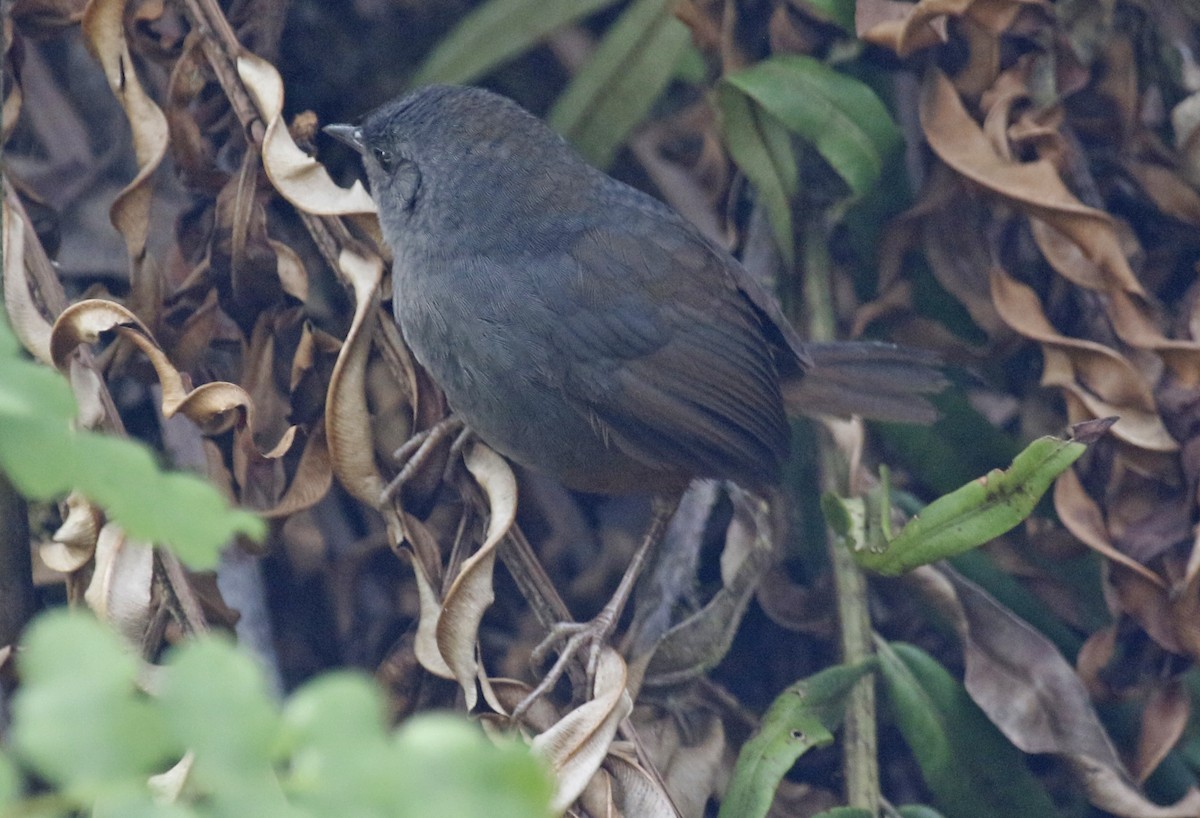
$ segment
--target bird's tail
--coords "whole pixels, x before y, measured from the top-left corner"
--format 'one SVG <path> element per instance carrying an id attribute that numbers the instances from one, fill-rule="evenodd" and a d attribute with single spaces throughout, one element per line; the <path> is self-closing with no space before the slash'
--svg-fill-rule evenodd
<path id="1" fill-rule="evenodd" d="M 802 376 L 787 379 L 783 385 L 784 400 L 790 413 L 810 414 L 821 413 L 842 416 L 859 415 L 869 419 L 927 424 L 937 419 L 938 413 L 928 397 L 943 390 L 948 383 L 941 359 L 935 354 L 927 351 L 877 342 L 846 341 L 841 342 L 806 343 L 804 347 L 813 364 Z"/>

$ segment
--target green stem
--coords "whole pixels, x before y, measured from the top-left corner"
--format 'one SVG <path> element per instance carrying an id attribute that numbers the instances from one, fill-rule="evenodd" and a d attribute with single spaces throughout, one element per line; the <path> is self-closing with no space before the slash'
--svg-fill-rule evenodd
<path id="1" fill-rule="evenodd" d="M 880 801 L 874 677 L 869 675 L 857 683 L 849 699 L 844 725 L 843 758 L 848 806 L 867 809 L 873 815 L 879 815 Z M 852 664 L 872 655 L 867 582 L 848 551 L 829 538 L 828 550 L 834 579 L 839 619 L 842 662 Z M 836 327 L 830 278 L 830 262 L 824 231 L 819 223 L 809 219 L 803 235 L 804 292 L 808 315 L 808 337 L 815 341 L 834 340 Z M 848 466 L 827 434 L 820 437 L 820 454 L 823 490 L 847 494 L 849 482 Z"/>

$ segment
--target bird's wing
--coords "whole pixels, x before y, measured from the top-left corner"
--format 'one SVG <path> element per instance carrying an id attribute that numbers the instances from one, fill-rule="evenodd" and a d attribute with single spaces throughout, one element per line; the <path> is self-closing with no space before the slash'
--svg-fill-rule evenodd
<path id="1" fill-rule="evenodd" d="M 632 457 L 653 466 L 704 476 L 729 478 L 752 486 L 775 482 L 787 453 L 788 433 L 776 368 L 759 311 L 747 300 L 728 269 L 729 262 L 700 239 L 680 230 L 661 230 L 652 222 L 619 229 L 592 228 L 575 234 L 566 257 L 558 260 L 570 270 L 569 284 L 546 297 L 561 320 L 545 330 L 567 364 L 558 375 L 560 388 L 614 443 Z"/>

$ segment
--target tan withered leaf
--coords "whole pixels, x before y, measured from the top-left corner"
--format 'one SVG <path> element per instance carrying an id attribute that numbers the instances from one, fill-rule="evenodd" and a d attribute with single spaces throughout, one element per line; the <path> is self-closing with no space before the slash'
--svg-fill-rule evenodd
<path id="1" fill-rule="evenodd" d="M 327 392 L 325 411 L 326 431 L 333 473 L 353 496 L 372 507 L 378 507 L 385 484 L 375 464 L 370 434 L 370 417 L 366 402 L 365 379 L 366 362 L 371 348 L 371 328 L 380 303 L 379 286 L 383 273 L 382 261 L 377 257 L 366 258 L 346 248 L 340 253 L 339 262 L 343 275 L 352 287 L 355 299 L 355 311 L 353 320 L 337 359 Z"/>
<path id="2" fill-rule="evenodd" d="M 237 59 L 238 72 L 267 124 L 262 146 L 263 165 L 269 179 L 282 196 L 301 210 L 318 215 L 340 215 L 375 212 L 374 203 L 358 181 L 348 190 L 334 184 L 324 166 L 302 151 L 293 140 L 282 117 L 284 91 L 282 78 L 270 63 L 244 51 Z"/>
<path id="3" fill-rule="evenodd" d="M 96 544 L 94 573 L 85 594 L 85 600 L 99 618 L 110 621 L 131 646 L 141 647 L 151 611 L 151 585 L 153 573 L 153 549 L 147 545 L 129 540 L 124 531 L 110 522 L 101 531 Z"/>
<path id="4" fill-rule="evenodd" d="M 48 568 L 64 573 L 71 573 L 80 569 L 90 561 L 95 550 L 102 523 L 103 514 L 78 492 L 73 492 L 65 499 L 66 516 L 61 526 L 55 531 L 50 542 L 43 544 L 39 549 L 39 557 Z"/>
<path id="5" fill-rule="evenodd" d="M 620 723 L 632 710 L 632 702 L 626 690 L 626 663 L 614 649 L 605 647 L 599 659 L 594 686 L 594 697 L 570 712 L 550 728 L 533 739 L 533 749 L 548 761 L 556 775 L 556 790 L 551 807 L 558 812 L 563 811 L 578 798 L 604 760 Z"/>
<path id="6" fill-rule="evenodd" d="M 84 11 L 82 26 L 89 47 L 101 64 L 110 87 L 126 113 L 132 132 L 134 151 L 138 165 L 138 174 L 119 194 L 110 211 L 111 220 L 124 238 L 131 265 L 131 279 L 135 300 L 142 308 L 156 312 L 143 317 L 155 324 L 161 304 L 160 292 L 161 280 L 145 252 L 153 194 L 152 179 L 166 152 L 169 134 L 165 115 L 144 90 L 134 69 L 135 63 L 125 39 L 124 28 L 125 0 L 94 0 Z"/>
<path id="7" fill-rule="evenodd" d="M 445 596 L 436 628 L 436 641 L 439 652 L 463 689 L 468 709 L 473 709 L 477 700 L 475 681 L 478 670 L 475 647 L 483 615 L 494 599 L 492 580 L 497 548 L 514 523 L 517 509 L 517 484 L 511 469 L 503 458 L 484 444 L 475 441 L 465 453 L 464 460 L 468 470 L 483 490 L 488 502 L 489 520 L 484 541 L 476 552 L 464 561 Z"/>
<path id="8" fill-rule="evenodd" d="M 1182 679 L 1177 678 L 1164 681 L 1152 690 L 1143 710 L 1137 749 L 1132 765 L 1132 772 L 1138 782 L 1143 783 L 1180 739 L 1191 715 L 1190 693 Z"/>
<path id="9" fill-rule="evenodd" d="M 953 616 L 963 642 L 966 670 L 964 682 L 970 696 L 1014 745 L 1028 753 L 1049 753 L 1061 756 L 1081 782 L 1092 805 L 1127 818 L 1181 818 L 1195 814 L 1200 792 L 1193 789 L 1175 805 L 1160 806 L 1146 799 L 1114 749 L 1089 700 L 1082 681 L 1049 640 L 998 603 L 990 595 L 949 568 L 937 569 L 952 584 L 958 604 Z"/>
<path id="10" fill-rule="evenodd" d="M 1083 486 L 1073 469 L 1069 469 L 1056 480 L 1053 494 L 1055 509 L 1066 528 L 1078 539 L 1107 558 L 1121 564 L 1159 588 L 1165 588 L 1165 582 L 1155 573 L 1119 550 L 1112 542 L 1109 536 L 1102 509 L 1084 490 Z"/>
<path id="11" fill-rule="evenodd" d="M 3 256 L 4 304 L 10 325 L 23 346 L 39 361 L 49 364 L 52 359 L 50 348 L 51 325 L 37 306 L 32 295 L 25 255 L 25 244 L 27 229 L 25 222 L 9 205 L 6 199 L 3 205 L 3 231 L 4 249 Z"/>
<path id="12" fill-rule="evenodd" d="M 1071 418 L 1072 422 L 1088 419 L 1115 416 L 1121 418 L 1111 431 L 1118 438 L 1140 448 L 1158 452 L 1174 452 L 1179 446 L 1163 426 L 1152 395 L 1137 369 L 1111 348 L 1086 339 L 1070 338 L 1059 333 L 1045 316 L 1040 302 L 1032 289 L 1010 277 L 999 266 L 991 269 L 991 288 L 993 302 L 1002 319 L 1018 332 L 1041 343 L 1046 361 L 1042 384 L 1069 389 L 1088 410 L 1089 418 Z"/>

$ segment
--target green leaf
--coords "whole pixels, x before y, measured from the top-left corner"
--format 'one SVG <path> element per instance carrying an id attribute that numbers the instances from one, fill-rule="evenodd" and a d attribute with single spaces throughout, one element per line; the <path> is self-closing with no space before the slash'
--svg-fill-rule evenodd
<path id="1" fill-rule="evenodd" d="M 898 807 L 897 811 L 902 818 L 944 818 L 941 814 L 935 810 L 925 805 L 905 805 Z"/>
<path id="2" fill-rule="evenodd" d="M 418 86 L 434 83 L 468 83 L 479 78 L 498 66 L 529 49 L 557 29 L 613 4 L 617 0 L 492 0 L 479 6 L 469 14 L 440 42 L 417 72 L 411 84 Z"/>
<path id="3" fill-rule="evenodd" d="M 214 789 L 260 779 L 270 769 L 281 734 L 281 720 L 275 704 L 268 695 L 263 673 L 253 659 L 222 639 L 212 637 L 186 643 L 168 657 L 166 680 L 159 698 L 168 724 L 179 743 L 195 753 L 195 776 Z"/>
<path id="4" fill-rule="evenodd" d="M 1054 804 L 1024 764 L 1024 757 L 999 731 L 972 701 L 963 687 L 931 657 L 912 645 L 880 642 L 877 652 L 886 693 L 897 723 L 939 807 L 950 818 L 1034 818 L 1058 815 Z"/>
<path id="5" fill-rule="evenodd" d="M 871 523 L 890 513 L 890 504 L 868 495 L 866 534 L 846 526 L 846 519 L 853 519 L 859 501 L 845 501 L 830 495 L 823 499 L 827 521 L 849 544 L 857 562 L 865 568 L 887 575 L 897 575 L 916 567 L 963 553 L 1009 531 L 1028 516 L 1049 487 L 1087 448 L 1084 443 L 1047 436 L 1034 441 L 1014 459 L 1008 470 L 995 470 L 934 501 L 909 521 L 893 539 L 876 534 Z M 836 504 L 845 505 L 841 512 L 832 508 Z"/>
<path id="6" fill-rule="evenodd" d="M 433 714 L 412 718 L 403 725 L 395 737 L 396 760 L 391 780 L 393 788 L 404 793 L 409 808 L 419 805 L 421 815 L 455 816 L 486 815 L 490 818 L 549 818 L 553 783 L 543 764 L 525 746 L 512 741 L 496 745 L 486 739 L 480 730 L 462 717 L 445 714 Z"/>
<path id="7" fill-rule="evenodd" d="M 799 188 L 799 170 L 790 135 L 783 125 L 734 86 L 726 83 L 717 85 L 717 102 L 724 139 L 735 162 L 753 184 L 765 208 L 778 244 L 789 267 L 794 264 L 795 252 L 792 200 Z"/>
<path id="8" fill-rule="evenodd" d="M 728 75 L 721 81 L 736 88 L 773 116 L 787 128 L 813 146 L 843 179 L 856 196 L 867 192 L 877 181 L 887 156 L 901 146 L 901 137 L 886 107 L 867 85 L 812 58 L 798 55 L 781 55 L 764 60 L 749 68 Z"/>
<path id="9" fill-rule="evenodd" d="M 842 807 L 836 807 L 813 816 L 813 818 L 874 818 L 870 810 L 862 808 L 844 806 Z"/>
<path id="10" fill-rule="evenodd" d="M 768 813 L 780 781 L 798 757 L 813 747 L 827 745 L 833 741 L 832 731 L 838 727 L 843 719 L 846 700 L 855 684 L 878 664 L 873 659 L 853 665 L 834 666 L 790 686 L 778 696 L 764 715 L 757 731 L 743 746 L 739 754 L 731 784 L 721 805 L 719 818 L 760 818 Z"/>
<path id="11" fill-rule="evenodd" d="M 399 805 L 392 777 L 395 755 L 384 727 L 384 704 L 378 688 L 365 674 L 338 672 L 321 676 L 298 689 L 289 699 L 284 709 L 285 742 L 291 753 L 286 789 L 294 802 L 318 815 L 332 815 L 345 812 L 351 804 L 379 815 L 395 812 Z"/>
<path id="12" fill-rule="evenodd" d="M 855 0 L 799 0 L 805 12 L 818 20 L 835 25 L 851 35 L 856 33 Z"/>
<path id="13" fill-rule="evenodd" d="M 22 782 L 16 766 L 6 753 L 0 752 L 0 809 L 15 802 L 22 792 Z"/>
<path id="14" fill-rule="evenodd" d="M 590 162 L 601 168 L 609 167 L 616 152 L 631 131 L 645 116 L 670 80 L 690 44 L 690 30 L 675 17 L 673 0 L 636 0 L 610 28 L 595 52 L 558 99 L 547 117 L 549 123 L 573 143 Z"/>
<path id="15" fill-rule="evenodd" d="M 17 753 L 39 774 L 68 793 L 85 800 L 141 785 L 146 776 L 158 771 L 173 756 L 182 752 L 181 746 L 170 741 L 157 708 L 135 688 L 138 659 L 126 650 L 114 632 L 88 615 L 56 611 L 37 618 L 25 633 L 25 647 L 20 657 L 22 685 L 14 698 L 12 736 Z"/>
<path id="16" fill-rule="evenodd" d="M 260 539 L 265 533 L 265 523 L 251 512 L 232 508 L 215 487 L 195 475 L 162 472 L 150 450 L 139 442 L 75 429 L 76 406 L 69 385 L 58 372 L 24 359 L 6 339 L 12 334 L 0 316 L 0 467 L 22 494 L 35 499 L 51 499 L 76 489 L 101 507 L 135 539 L 171 546 L 191 567 L 203 568 L 215 565 L 221 549 L 239 532 Z"/>
<path id="17" fill-rule="evenodd" d="M 782 196 L 790 200 L 797 188 L 796 158 L 783 159 L 783 145 L 774 131 L 780 128 L 798 136 L 813 147 L 848 185 L 852 194 L 859 197 L 874 186 L 889 155 L 900 147 L 901 136 L 883 103 L 867 85 L 812 58 L 796 55 L 780 55 L 764 60 L 746 69 L 726 75 L 718 86 L 718 101 L 722 114 L 722 125 L 733 157 L 765 199 L 776 236 L 789 261 L 793 256 L 790 210 L 779 203 Z M 771 181 L 772 166 L 777 170 L 778 180 Z M 737 102 L 735 95 L 744 95 L 745 102 Z"/>

